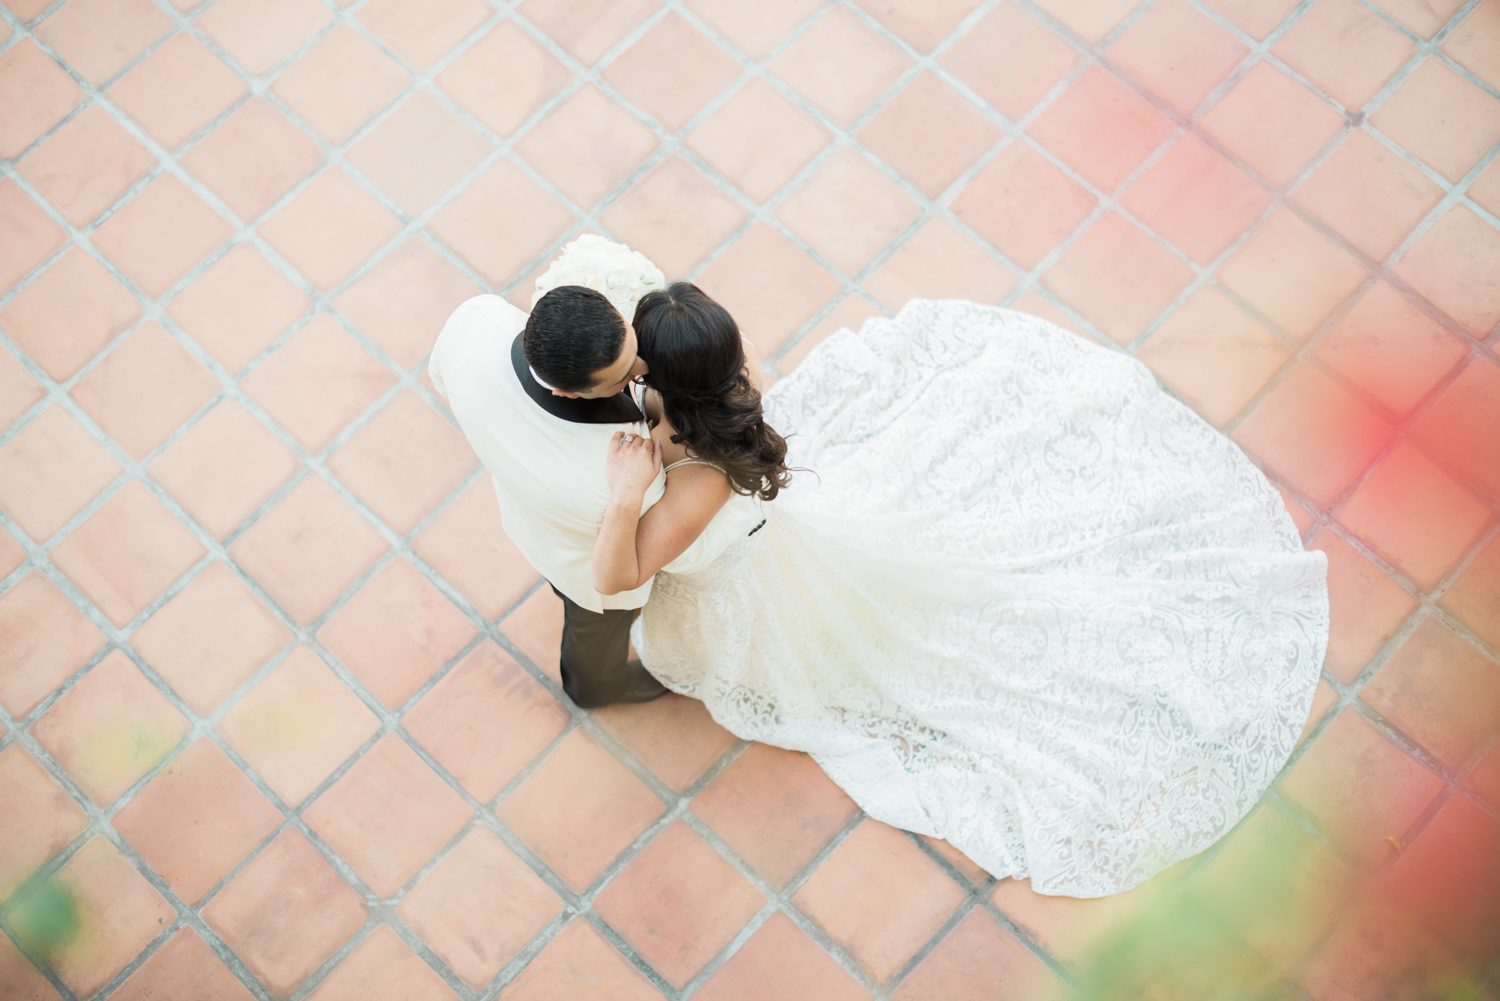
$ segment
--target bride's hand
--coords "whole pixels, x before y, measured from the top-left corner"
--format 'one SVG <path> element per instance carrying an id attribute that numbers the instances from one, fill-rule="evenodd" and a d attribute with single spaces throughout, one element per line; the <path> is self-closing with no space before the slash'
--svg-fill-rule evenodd
<path id="1" fill-rule="evenodd" d="M 632 433 L 616 432 L 611 439 L 607 458 L 606 477 L 613 496 L 643 497 L 661 467 L 661 440 Z"/>

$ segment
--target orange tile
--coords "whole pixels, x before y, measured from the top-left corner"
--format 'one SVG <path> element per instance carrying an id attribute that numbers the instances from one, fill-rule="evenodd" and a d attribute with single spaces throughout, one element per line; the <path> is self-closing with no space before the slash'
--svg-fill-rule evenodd
<path id="1" fill-rule="evenodd" d="M 318 176 L 258 229 L 267 242 L 298 269 L 317 290 L 328 292 L 347 279 L 363 262 L 400 232 L 402 222 L 341 169 L 331 168 Z"/>
<path id="2" fill-rule="evenodd" d="M 234 400 L 224 400 L 215 406 L 148 466 L 151 476 L 169 492 L 197 522 L 219 540 L 229 536 L 302 466 L 265 426 Z"/>
<path id="3" fill-rule="evenodd" d="M 1414 843 L 1403 852 L 1386 879 L 1384 888 L 1391 898 L 1439 936 L 1461 956 L 1480 964 L 1489 958 L 1500 935 L 1500 824 L 1462 796 L 1453 796 L 1441 808 Z"/>
<path id="4" fill-rule="evenodd" d="M 314 452 L 320 451 L 352 420 L 364 411 L 395 382 L 395 375 L 368 355 L 348 333 L 328 314 L 318 314 L 241 383 L 242 388 L 305 447 Z"/>
<path id="5" fill-rule="evenodd" d="M 689 134 L 686 145 L 757 202 L 764 203 L 801 169 L 830 141 L 830 133 L 761 78 L 752 78 L 717 111 Z"/>
<path id="6" fill-rule="evenodd" d="M 1405 591 L 1357 551 L 1331 531 L 1323 531 L 1309 542 L 1309 548 L 1324 551 L 1329 559 L 1328 580 L 1330 599 L 1330 637 L 1325 668 L 1346 685 L 1356 678 L 1370 659 L 1419 605 L 1419 601 Z"/>
<path id="7" fill-rule="evenodd" d="M 437 85 L 473 116 L 502 137 L 507 137 L 573 80 L 573 75 L 565 66 L 513 22 L 507 19 L 465 50 L 435 77 Z"/>
<path id="8" fill-rule="evenodd" d="M 347 153 L 347 160 L 406 211 L 414 216 L 425 211 L 479 164 L 492 151 L 488 141 L 430 93 L 418 92 L 408 98 L 356 143 Z"/>
<path id="9" fill-rule="evenodd" d="M 577 729 L 497 807 L 498 817 L 570 887 L 581 893 L 662 813 L 662 804 L 650 790 L 582 731 Z"/>
<path id="10" fill-rule="evenodd" d="M 374 0 L 361 6 L 355 17 L 410 67 L 419 72 L 426 72 L 495 13 L 493 8 L 482 0 Z"/>
<path id="11" fill-rule="evenodd" d="M 319 641 L 353 673 L 367 690 L 390 709 L 398 709 L 437 671 L 474 638 L 476 630 L 472 622 L 406 560 L 399 557 L 386 565 L 318 631 Z"/>
<path id="12" fill-rule="evenodd" d="M 0 181 L 0 228 L 6 232 L 8 238 L 0 248 L 0 294 L 9 291 L 18 281 L 27 276 L 68 242 L 66 235 L 14 181 L 7 178 Z"/>
<path id="13" fill-rule="evenodd" d="M 770 62 L 770 70 L 805 97 L 839 126 L 848 129 L 912 66 L 911 59 L 849 10 L 835 6 L 817 20 Z"/>
<path id="14" fill-rule="evenodd" d="M 34 569 L 0 596 L 0 703 L 15 719 L 24 717 L 80 667 L 104 644 L 105 637 L 42 571 Z"/>
<path id="15" fill-rule="evenodd" d="M 1500 648 L 1500 540 L 1492 539 L 1465 569 L 1441 599 L 1441 604 L 1482 637 L 1493 647 Z"/>
<path id="16" fill-rule="evenodd" d="M 0 899 L 7 898 L 34 872 L 69 844 L 90 825 L 88 817 L 63 788 L 22 746 L 14 742 L 0 750 L 0 785 L 6 790 L 7 810 L 0 814 Z M 4 983 L 4 963 L 0 961 L 0 983 Z"/>
<path id="17" fill-rule="evenodd" d="M 1492 43 L 1495 31 L 1500 28 L 1500 0 L 1482 0 L 1448 36 L 1442 46 L 1443 51 L 1492 87 L 1500 90 L 1500 61 Z"/>
<path id="18" fill-rule="evenodd" d="M 148 320 L 75 384 L 70 395 L 130 457 L 142 459 L 223 389 L 218 379 L 156 322 Z"/>
<path id="19" fill-rule="evenodd" d="M 1033 998 L 1061 994 L 1062 984 L 1048 967 L 983 910 L 977 908 L 968 914 L 904 980 L 892 995 L 893 1001 L 984 1001 L 996 997 Z"/>
<path id="20" fill-rule="evenodd" d="M 195 23 L 252 76 L 264 76 L 281 63 L 333 18 L 325 6 L 312 0 L 221 0 L 196 18 Z"/>
<path id="21" fill-rule="evenodd" d="M 920 51 L 929 52 L 952 33 L 955 28 L 979 5 L 980 0 L 899 0 L 895 2 L 878 2 L 874 0 L 855 0 L 861 7 L 909 44 Z"/>
<path id="22" fill-rule="evenodd" d="M 213 562 L 131 634 L 131 645 L 199 716 L 208 716 L 255 671 L 291 641 L 292 635 L 225 563 Z"/>
<path id="23" fill-rule="evenodd" d="M 1414 436 L 1434 456 L 1447 462 L 1460 476 L 1492 499 L 1500 498 L 1500 425 L 1496 424 L 1497 408 L 1500 404 L 1500 369 L 1482 356 L 1474 359 L 1422 417 L 1413 430 Z"/>
<path id="24" fill-rule="evenodd" d="M 921 212 L 920 206 L 903 192 L 899 185 L 849 147 L 837 149 L 805 182 L 776 208 L 776 217 L 849 276 L 859 272 L 883 248 L 915 222 Z"/>
<path id="25" fill-rule="evenodd" d="M 459 304 L 483 291 L 422 238 L 412 237 L 384 258 L 336 299 L 334 305 L 387 353 L 403 370 L 412 368 L 427 355 L 446 319 Z"/>
<path id="26" fill-rule="evenodd" d="M 239 99 L 247 90 L 244 81 L 205 46 L 187 33 L 178 33 L 108 87 L 107 96 L 166 148 L 175 150 Z"/>
<path id="27" fill-rule="evenodd" d="M 549 253 L 576 220 L 572 212 L 547 193 L 512 162 L 502 159 L 484 172 L 432 218 L 427 230 L 454 250 L 493 287 L 504 287 L 543 253 Z M 494 233 L 503 229 L 508 234 L 505 241 L 494 240 Z M 523 283 L 528 297 L 528 311 L 530 284 Z"/>
<path id="28" fill-rule="evenodd" d="M 964 879 L 969 883 L 977 886 L 982 884 L 989 878 L 989 874 L 946 840 L 939 839 L 922 834 L 922 840 L 960 872 Z"/>
<path id="29" fill-rule="evenodd" d="M 173 20 L 148 0 L 70 0 L 45 20 L 36 30 L 36 35 L 89 83 L 99 86 L 116 74 L 173 26 Z"/>
<path id="30" fill-rule="evenodd" d="M 1138 5 L 1139 0 L 1042 0 L 1036 5 L 1070 29 L 1091 46 L 1099 42 L 1132 10 Z"/>
<path id="31" fill-rule="evenodd" d="M 413 549 L 420 558 L 435 569 L 468 600 L 485 619 L 494 620 L 518 600 L 537 579 L 537 573 L 504 533 L 490 477 L 481 476 L 427 526 L 412 542 Z"/>
<path id="32" fill-rule="evenodd" d="M 598 710 L 594 718 L 666 784 L 677 792 L 684 792 L 732 747 L 737 739 L 712 719 L 701 701 L 670 693 L 647 704 L 619 704 Z"/>
<path id="33" fill-rule="evenodd" d="M 567 924 L 498 995 L 500 1001 L 550 1001 L 554 999 L 596 997 L 607 998 L 611 1001 L 661 1001 L 663 995 L 585 919 L 580 917 Z"/>
<path id="34" fill-rule="evenodd" d="M 409 86 L 409 74 L 352 26 L 339 23 L 277 77 L 271 88 L 295 113 L 332 143 L 342 143 Z"/>
<path id="35" fill-rule="evenodd" d="M 491 830 L 476 826 L 403 899 L 398 909 L 402 918 L 472 990 L 481 990 L 562 911 L 562 901 Z M 486 929 L 484 935 L 474 935 L 476 926 Z"/>
<path id="36" fill-rule="evenodd" d="M 1410 247 L 1392 270 L 1476 337 L 1485 337 L 1500 318 L 1500 299 L 1490 291 L 1489 278 L 1500 264 L 1500 232 L 1467 207 L 1460 204 L 1452 207 Z"/>
<path id="37" fill-rule="evenodd" d="M 1109 47 L 1106 54 L 1111 61 L 1186 117 L 1190 115 L 1248 54 L 1249 50 L 1231 34 L 1183 0 L 1165 0 L 1152 7 Z"/>
<path id="38" fill-rule="evenodd" d="M 254 97 L 234 112 L 180 159 L 181 164 L 218 196 L 242 220 L 253 221 L 323 162 L 325 156 L 317 144 L 262 97 Z"/>
<path id="39" fill-rule="evenodd" d="M 141 673 L 123 652 L 115 649 L 56 701 L 31 728 L 31 735 L 101 809 L 108 806 L 173 750 L 190 730 L 191 724 Z"/>
<path id="40" fill-rule="evenodd" d="M 659 8 L 658 0 L 527 0 L 516 9 L 519 14 L 557 42 L 584 65 L 590 66 Z"/>
<path id="41" fill-rule="evenodd" d="M 1446 331 L 1441 325 L 1386 282 L 1376 282 L 1340 320 L 1318 346 L 1317 355 L 1400 417 L 1406 414 L 1466 355 L 1465 345 Z"/>
<path id="42" fill-rule="evenodd" d="M 128 977 L 110 996 L 118 1001 L 150 1001 L 172 997 L 193 998 L 197 1001 L 250 1001 L 254 996 L 220 960 L 191 927 L 181 927 L 167 942 Z"/>
<path id="43" fill-rule="evenodd" d="M 562 600 L 545 583 L 504 619 L 500 626 L 501 633 L 534 665 L 560 686 L 559 653 L 564 616 Z"/>
<path id="44" fill-rule="evenodd" d="M 1112 211 L 1098 220 L 1068 248 L 1043 277 L 1043 283 L 1117 343 L 1127 344 L 1142 332 L 1194 277 L 1192 270 L 1123 217 Z"/>
<path id="45" fill-rule="evenodd" d="M 84 226 L 113 204 L 157 164 L 156 157 L 120 125 L 108 112 L 96 105 L 87 108 L 63 125 L 16 165 L 16 170 L 74 226 Z"/>
<path id="46" fill-rule="evenodd" d="M 465 801 L 439 778 L 397 735 L 387 733 L 302 814 L 309 826 L 369 884 L 380 897 L 390 898 L 474 817 Z"/>
<path id="47" fill-rule="evenodd" d="M 656 119 L 667 133 L 676 133 L 711 100 L 741 75 L 742 66 L 680 16 L 669 12 L 612 62 L 602 73 L 602 78 L 631 103 Z"/>
<path id="48" fill-rule="evenodd" d="M 1462 983 L 1471 973 L 1456 955 L 1379 889 L 1366 897 L 1329 939 L 1300 978 L 1300 984 L 1315 1001 L 1419 997 L 1430 991 L 1431 985 L 1454 980 Z"/>
<path id="49" fill-rule="evenodd" d="M 613 102 L 592 84 L 584 85 L 517 141 L 515 152 L 582 208 L 588 209 L 623 182 L 660 144 L 649 128 Z"/>
<path id="50" fill-rule="evenodd" d="M 1341 128 L 1344 120 L 1328 103 L 1269 64 L 1258 63 L 1198 121 L 1202 131 L 1276 185 L 1285 185 Z"/>
<path id="51" fill-rule="evenodd" d="M 1207 264 L 1217 257 L 1265 212 L 1272 196 L 1198 138 L 1188 133 L 1124 192 L 1121 205 L 1200 264 Z"/>
<path id="52" fill-rule="evenodd" d="M 29 410 L 46 395 L 46 391 L 16 356 L 7 350 L 0 349 L 0 432 L 7 430 L 21 416 Z"/>
<path id="53" fill-rule="evenodd" d="M 934 217 L 929 220 L 863 282 L 864 289 L 894 311 L 913 298 L 956 298 L 995 304 L 1015 286 L 1017 279 L 1004 265 L 942 218 Z"/>
<path id="54" fill-rule="evenodd" d="M 43 544 L 121 473 L 121 467 L 62 406 L 51 404 L 0 448 L 0 507 L 35 541 Z"/>
<path id="55" fill-rule="evenodd" d="M 477 799 L 487 803 L 569 724 L 570 712 L 492 641 L 485 640 L 440 681 L 403 718 L 404 729 L 419 743 Z"/>
<path id="56" fill-rule="evenodd" d="M 884 316 L 880 309 L 858 294 L 851 293 L 839 300 L 838 304 L 788 349 L 776 362 L 776 369 L 784 375 L 789 374 L 817 345 L 840 329 L 860 330 L 864 321 L 872 317 Z"/>
<path id="57" fill-rule="evenodd" d="M 398 996 L 407 1001 L 456 1001 L 457 996 L 428 964 L 402 941 L 389 925 L 380 924 L 341 961 L 337 967 L 308 995 L 309 1001 L 358 1001 L 377 996 Z"/>
<path id="58" fill-rule="evenodd" d="M 768 357 L 841 289 L 841 282 L 769 225 L 757 221 L 698 276 L 695 283 L 728 308 L 741 329 L 762 357 Z M 765 296 L 764 289 L 777 288 L 777 296 Z"/>
<path id="59" fill-rule="evenodd" d="M 1097 200 L 1052 163 L 1019 141 L 1009 146 L 981 170 L 952 203 L 955 215 L 1024 268 L 1034 268 L 1091 213 Z"/>
<path id="60" fill-rule="evenodd" d="M 1092 66 L 1030 123 L 1026 130 L 1043 145 L 1070 164 L 1080 175 L 1107 192 L 1115 190 L 1136 168 L 1174 132 L 1171 121 L 1102 68 Z"/>
<path id="61" fill-rule="evenodd" d="M 1216 288 L 1204 286 L 1173 312 L 1137 351 L 1135 356 L 1216 427 L 1224 428 L 1264 386 L 1292 355 L 1292 350 Z"/>
<path id="62" fill-rule="evenodd" d="M 223 715 L 216 728 L 263 781 L 289 806 L 298 806 L 380 728 L 380 720 L 308 647 L 300 646 Z"/>
<path id="63" fill-rule="evenodd" d="M 1338 702 L 1339 696 L 1326 682 L 1321 679 L 1315 689 L 1314 697 L 1310 713 L 1300 735 L 1296 746 L 1300 747 L 1323 720 L 1329 710 Z"/>
<path id="64" fill-rule="evenodd" d="M 1496 745 L 1470 773 L 1467 783 L 1468 788 L 1476 792 L 1492 805 L 1500 804 L 1500 745 Z"/>
<path id="65" fill-rule="evenodd" d="M 864 147 L 879 156 L 930 197 L 935 198 L 945 190 L 987 150 L 1003 137 L 998 127 L 931 72 L 919 74 L 858 131 L 856 138 Z"/>
<path id="66" fill-rule="evenodd" d="M 1304 341 L 1340 303 L 1347 299 L 1368 276 L 1359 263 L 1289 209 L 1279 208 L 1218 270 L 1218 279 L 1293 337 Z"/>
<path id="67" fill-rule="evenodd" d="M 296 288 L 249 243 L 235 245 L 168 304 L 167 313 L 231 372 L 237 372 L 260 353 L 311 305 L 311 298 Z"/>
<path id="68" fill-rule="evenodd" d="M 747 748 L 692 801 L 691 810 L 713 828 L 746 863 L 776 888 L 784 888 L 859 811 L 855 804 L 829 779 L 808 755 L 756 743 Z"/>
<path id="69" fill-rule="evenodd" d="M 22 38 L 0 54 L 0 90 L 8 94 L 27 94 L 27 100 L 10 109 L 4 122 L 0 124 L 0 158 L 14 159 L 61 120 L 84 100 L 84 92 L 59 65 L 29 38 Z"/>
<path id="70" fill-rule="evenodd" d="M 633 249 L 645 254 L 672 279 L 687 275 L 704 257 L 744 224 L 748 213 L 681 155 L 669 154 L 598 216 L 601 224 Z"/>
<path id="71" fill-rule="evenodd" d="M 1369 118 L 1370 124 L 1387 134 L 1450 181 L 1458 181 L 1500 137 L 1500 102 L 1435 58 L 1426 59 Z"/>
<path id="72" fill-rule="evenodd" d="M 939 57 L 939 63 L 1012 121 L 1020 121 L 1078 64 L 1080 57 L 1075 50 L 1034 17 L 1015 4 L 1007 2 L 993 8 Z"/>
<path id="73" fill-rule="evenodd" d="M 842 966 L 801 931 L 785 914 L 778 911 L 774 913 L 750 938 L 693 996 L 704 1001 L 758 1001 L 763 998 L 815 998 L 819 1001 L 865 1001 L 872 996 Z"/>
<path id="74" fill-rule="evenodd" d="M 289 828 L 283 832 L 202 909 L 203 918 L 275 997 L 284 998 L 364 924 L 367 912 L 358 894 L 347 885 L 300 832 Z"/>
<path id="75" fill-rule="evenodd" d="M 9 532 L 0 531 L 0 577 L 7 576 L 27 561 L 28 555 L 17 540 L 13 538 Z M 2 737 L 4 731 L 0 731 Z"/>
<path id="76" fill-rule="evenodd" d="M 796 27 L 822 7 L 818 0 L 687 0 L 684 6 L 753 59 L 763 59 Z"/>
<path id="77" fill-rule="evenodd" d="M 8 937 L 0 937 L 0 990 L 5 990 L 9 996 L 20 1001 L 61 1001 L 62 996 L 43 975 L 17 948 Z M 7 27 L 0 23 L 0 37 L 4 37 Z"/>
<path id="78" fill-rule="evenodd" d="M 1206 6 L 1213 9 L 1257 40 L 1262 40 L 1285 19 L 1288 14 L 1299 5 L 1298 0 L 1205 0 Z"/>
<path id="79" fill-rule="evenodd" d="M 141 313 L 136 298 L 84 250 L 72 247 L 35 280 L 0 308 L 0 325 L 22 351 L 59 383 L 71 377 L 111 340 L 126 330 Z"/>
<path id="80" fill-rule="evenodd" d="M 158 298 L 233 234 L 233 227 L 174 175 L 164 174 L 145 187 L 89 236 L 94 245 L 150 297 Z"/>
<path id="81" fill-rule="evenodd" d="M 229 547 L 229 556 L 264 587 L 274 600 L 300 623 L 308 624 L 320 616 L 326 607 L 347 590 L 389 546 L 378 532 L 316 475 L 302 480 L 266 515 Z"/>
<path id="82" fill-rule="evenodd" d="M 1004 879 L 991 891 L 990 898 L 996 908 L 1053 957 L 1075 968 L 1094 957 L 1100 949 L 1127 938 L 1139 919 L 1172 888 L 1182 868 L 1181 863 L 1129 891 L 1102 898 L 1083 899 L 1039 894 L 1032 889 L 1030 880 Z"/>
<path id="83" fill-rule="evenodd" d="M 1464 6 L 1463 0 L 1374 0 L 1375 4 L 1422 37 L 1429 39 L 1452 18 L 1454 14 Z"/>
<path id="84" fill-rule="evenodd" d="M 1272 52 L 1324 92 L 1353 112 L 1362 108 L 1418 50 L 1417 44 L 1371 9 L 1353 0 L 1319 0 L 1274 44 Z"/>
<path id="85" fill-rule="evenodd" d="M 1473 179 L 1464 193 L 1470 199 L 1487 210 L 1493 215 L 1500 215 L 1500 158 L 1493 161 Z"/>

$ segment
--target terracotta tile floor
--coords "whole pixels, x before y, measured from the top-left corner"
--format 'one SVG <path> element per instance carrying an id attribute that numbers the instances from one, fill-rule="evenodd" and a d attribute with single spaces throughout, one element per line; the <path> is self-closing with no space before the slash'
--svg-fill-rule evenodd
<path id="1" fill-rule="evenodd" d="M 11 999 L 806 999 L 1266 998 L 1356 1001 L 1500 996 L 1500 0 L 0 0 L 0 997 Z M 486 478 L 424 375 L 426 352 L 451 307 L 484 290 L 527 304 L 533 278 L 565 241 L 586 230 L 619 237 L 726 302 L 778 376 L 832 331 L 924 296 L 973 298 L 1039 314 L 1141 361 L 1264 465 L 1310 545 L 1329 554 L 1333 625 L 1324 677 L 1305 739 L 1265 800 L 1228 839 L 1127 895 L 1093 902 L 1039 897 L 1022 881 L 996 882 L 951 848 L 870 821 L 804 756 L 736 740 L 685 698 L 583 713 L 557 684 L 558 603 L 503 535 Z"/>

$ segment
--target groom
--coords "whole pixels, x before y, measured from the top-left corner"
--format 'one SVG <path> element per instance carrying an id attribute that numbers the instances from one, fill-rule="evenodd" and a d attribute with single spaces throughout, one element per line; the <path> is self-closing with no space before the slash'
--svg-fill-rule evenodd
<path id="1" fill-rule="evenodd" d="M 631 381 L 649 370 L 638 356 L 634 330 L 603 294 L 577 286 L 561 286 L 541 297 L 529 317 L 498 295 L 481 295 L 462 303 L 445 324 L 432 351 L 428 371 L 437 391 L 446 397 L 466 437 L 492 476 L 506 532 L 529 562 L 544 575 L 566 607 L 559 663 L 564 691 L 581 708 L 651 700 L 667 691 L 637 660 L 628 660 L 629 626 L 651 592 L 651 581 L 633 591 L 601 596 L 592 586 L 591 560 L 598 527 L 611 495 L 604 475 L 607 446 L 614 431 L 650 435 L 645 419 L 628 390 Z M 665 477 L 660 472 L 645 496 L 643 511 L 662 497 Z"/>

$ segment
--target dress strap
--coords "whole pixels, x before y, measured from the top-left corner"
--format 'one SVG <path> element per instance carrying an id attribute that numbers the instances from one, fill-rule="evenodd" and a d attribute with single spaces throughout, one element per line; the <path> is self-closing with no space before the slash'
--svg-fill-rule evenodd
<path id="1" fill-rule="evenodd" d="M 717 464 L 704 460 L 693 458 L 687 458 L 667 465 L 663 470 L 664 473 L 668 472 L 677 467 L 689 464 L 698 464 L 710 466 L 724 473 L 724 469 Z"/>

